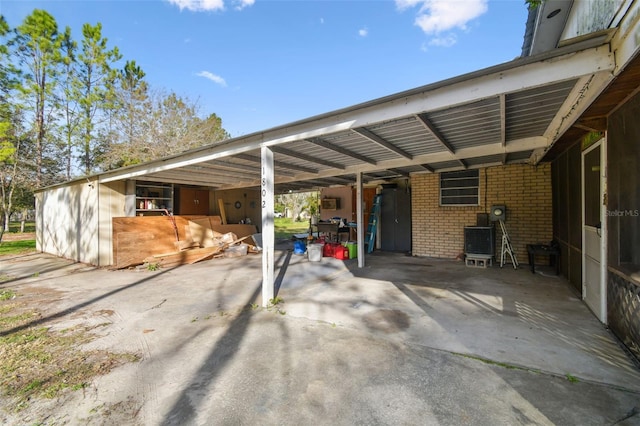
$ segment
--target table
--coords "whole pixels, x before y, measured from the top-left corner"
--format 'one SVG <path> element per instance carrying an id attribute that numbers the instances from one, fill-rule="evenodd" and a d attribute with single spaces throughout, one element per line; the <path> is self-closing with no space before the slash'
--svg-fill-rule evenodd
<path id="1" fill-rule="evenodd" d="M 315 225 L 319 236 L 321 232 L 322 233 L 328 234 L 328 239 L 333 241 L 335 235 L 335 241 L 338 242 L 339 238 L 339 234 L 345 233 L 349 234 L 350 230 L 349 226 L 344 227 L 340 227 L 338 223 L 323 222 L 319 222 Z"/>
<path id="2" fill-rule="evenodd" d="M 558 275 L 560 271 L 560 261 L 559 263 L 560 252 L 559 248 L 555 246 L 542 244 L 529 244 L 527 246 L 528 258 L 532 273 L 535 273 L 535 256 L 539 255 L 544 256 L 549 256 L 549 265 L 552 266 L 555 262 L 556 270 L 556 275 Z"/>

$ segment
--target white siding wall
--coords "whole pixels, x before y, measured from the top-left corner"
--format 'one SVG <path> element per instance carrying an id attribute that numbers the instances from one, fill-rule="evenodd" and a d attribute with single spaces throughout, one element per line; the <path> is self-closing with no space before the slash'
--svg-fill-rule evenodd
<path id="1" fill-rule="evenodd" d="M 621 8 L 625 0 L 579 0 L 574 2 L 562 35 L 561 40 L 569 39 L 609 28 L 617 13 Z"/>
<path id="2" fill-rule="evenodd" d="M 100 242 L 99 253 L 99 266 L 113 265 L 112 231 L 112 217 L 132 216 L 135 214 L 127 214 L 125 201 L 126 183 L 123 181 L 104 184 L 100 184 L 99 203 L 99 238 Z M 134 190 L 131 194 L 135 194 Z"/>
<path id="3" fill-rule="evenodd" d="M 98 264 L 98 191 L 96 182 L 78 181 L 68 185 L 57 187 L 38 193 L 36 197 L 36 212 L 37 216 L 36 237 L 37 249 L 41 251 L 84 263 Z"/>
<path id="4" fill-rule="evenodd" d="M 124 183 L 115 183 L 107 185 L 100 185 L 94 180 L 90 182 L 87 180 L 74 182 L 64 186 L 52 188 L 36 194 L 36 242 L 37 250 L 80 262 L 102 266 L 112 264 L 111 225 L 113 216 L 124 216 Z"/>

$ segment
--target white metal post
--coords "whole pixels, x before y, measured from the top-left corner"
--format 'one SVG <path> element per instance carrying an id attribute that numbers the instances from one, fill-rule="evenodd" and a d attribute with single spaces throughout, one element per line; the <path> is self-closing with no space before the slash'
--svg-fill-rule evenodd
<path id="1" fill-rule="evenodd" d="M 364 218 L 363 214 L 362 195 L 363 193 L 362 172 L 356 173 L 357 178 L 356 181 L 356 197 L 357 215 L 356 219 L 357 227 L 357 251 L 358 267 L 362 269 L 365 265 L 365 257 L 364 242 L 365 228 L 368 224 L 363 223 Z"/>
<path id="2" fill-rule="evenodd" d="M 262 145 L 261 150 L 261 196 L 262 218 L 262 268 L 263 272 L 262 289 L 262 307 L 268 306 L 270 300 L 274 298 L 274 247 L 275 243 L 274 230 L 274 160 L 272 150 Z"/>

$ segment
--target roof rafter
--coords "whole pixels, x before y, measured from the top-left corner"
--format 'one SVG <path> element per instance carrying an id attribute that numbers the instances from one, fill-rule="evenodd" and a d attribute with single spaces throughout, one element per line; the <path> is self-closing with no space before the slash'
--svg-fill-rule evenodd
<path id="1" fill-rule="evenodd" d="M 280 161 L 274 160 L 274 166 L 278 169 L 285 169 L 298 171 L 308 173 L 318 173 L 319 171 L 318 169 L 297 165 Z M 248 154 L 238 154 L 234 157 L 248 161 L 255 162 L 253 163 L 261 164 L 261 159 Z M 280 171 L 277 172 L 280 173 Z"/>
<path id="2" fill-rule="evenodd" d="M 377 144 L 410 160 L 412 160 L 413 156 L 400 148 L 381 137 L 363 127 L 360 128 L 350 129 L 354 132 L 364 137 Z"/>
<path id="3" fill-rule="evenodd" d="M 416 117 L 426 130 L 430 132 L 433 137 L 451 153 L 454 155 L 455 151 L 451 145 L 439 131 L 435 127 L 427 117 L 426 112 L 421 114 L 417 114 Z"/>
<path id="4" fill-rule="evenodd" d="M 410 173 L 401 169 L 397 168 L 389 168 L 391 169 L 386 169 L 389 171 L 405 177 L 410 177 Z"/>
<path id="5" fill-rule="evenodd" d="M 299 153 L 289 149 L 283 148 L 279 146 L 274 146 L 270 148 L 273 152 L 291 157 L 300 159 L 304 161 L 320 164 L 333 168 L 344 170 L 345 166 L 341 164 L 334 162 L 316 158 L 305 154 Z"/>
<path id="6" fill-rule="evenodd" d="M 306 139 L 307 142 L 314 144 L 333 151 L 342 154 L 359 160 L 373 165 L 377 165 L 377 161 L 365 156 L 339 146 L 322 139 L 318 138 L 311 139 Z"/>

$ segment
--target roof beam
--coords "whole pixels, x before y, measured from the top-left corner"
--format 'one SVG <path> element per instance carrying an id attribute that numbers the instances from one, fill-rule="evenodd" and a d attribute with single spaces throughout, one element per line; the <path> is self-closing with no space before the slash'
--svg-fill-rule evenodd
<path id="1" fill-rule="evenodd" d="M 574 124 L 574 127 L 590 132 L 595 131 L 606 131 L 607 127 L 607 117 L 597 117 L 599 118 L 584 119 L 580 120 Z"/>
<path id="2" fill-rule="evenodd" d="M 227 184 L 223 182 L 205 182 L 201 180 L 197 181 L 186 179 L 179 179 L 171 178 L 169 179 L 157 176 L 147 175 L 143 177 L 145 181 L 164 183 L 170 183 L 186 185 L 199 186 L 206 186 L 210 187 L 214 189 L 218 189 L 222 186 Z"/>
<path id="3" fill-rule="evenodd" d="M 307 173 L 316 173 L 320 170 L 316 169 L 307 167 L 293 164 L 289 163 L 281 162 L 274 160 L 274 164 L 277 169 L 283 169 L 294 170 Z M 261 164 L 261 159 L 248 154 L 238 154 L 234 156 L 234 157 L 259 164 Z M 277 174 L 280 174 L 280 171 L 277 171 Z"/>
<path id="4" fill-rule="evenodd" d="M 310 162 L 320 164 L 333 168 L 344 170 L 345 166 L 341 164 L 321 159 L 308 155 L 300 153 L 278 146 L 273 146 L 271 149 L 276 153 L 299 159 Z"/>
<path id="5" fill-rule="evenodd" d="M 260 170 L 256 169 L 253 165 L 242 164 L 238 164 L 224 161 L 215 160 L 208 163 L 202 163 L 197 165 L 204 168 L 213 169 L 228 169 L 235 170 L 244 171 L 248 172 L 252 174 L 260 174 Z"/>
<path id="6" fill-rule="evenodd" d="M 605 71 L 582 77 L 578 79 L 574 87 L 566 98 L 564 102 L 547 128 L 544 135 L 550 142 L 548 146 L 536 150 L 531 157 L 533 165 L 537 165 L 551 146 L 567 131 L 609 84 L 613 78 L 610 72 Z"/>
<path id="7" fill-rule="evenodd" d="M 410 177 L 410 173 L 405 171 L 398 168 L 389 168 L 391 169 L 386 169 L 389 171 L 405 177 Z"/>
<path id="8" fill-rule="evenodd" d="M 415 116 L 418 120 L 429 133 L 442 145 L 451 153 L 456 153 L 452 146 L 448 143 L 444 137 L 435 127 L 424 113 L 422 114 L 418 114 Z"/>
<path id="9" fill-rule="evenodd" d="M 419 164 L 419 166 L 431 173 L 434 173 L 434 169 L 428 164 Z"/>
<path id="10" fill-rule="evenodd" d="M 205 185 L 207 184 L 202 182 L 208 182 L 212 181 L 222 183 L 229 183 L 241 181 L 253 181 L 250 177 L 243 175 L 219 174 L 202 173 L 194 171 L 190 171 L 183 169 L 175 170 L 155 173 L 155 176 L 172 180 L 177 179 L 189 180 L 195 182 L 201 182 L 199 185 Z"/>
<path id="11" fill-rule="evenodd" d="M 375 165 L 378 163 L 376 161 L 370 158 L 352 151 L 329 142 L 318 138 L 314 138 L 312 139 L 306 139 L 307 142 L 314 144 L 333 151 L 342 154 L 359 160 L 371 164 Z"/>
<path id="12" fill-rule="evenodd" d="M 372 132 L 363 127 L 359 128 L 352 129 L 352 131 L 387 149 L 407 159 L 412 160 L 413 156 L 405 151 Z"/>
<path id="13" fill-rule="evenodd" d="M 244 180 L 255 179 L 259 177 L 259 173 L 250 173 L 239 171 L 233 171 L 203 167 L 200 165 L 195 165 L 189 167 L 166 171 L 167 172 L 159 172 L 158 175 L 168 175 L 179 174 L 208 177 L 220 177 L 225 178 L 230 177 L 235 179 L 239 178 Z"/>
<path id="14" fill-rule="evenodd" d="M 375 175 L 376 172 L 394 168 L 402 168 L 417 165 L 427 165 L 442 162 L 451 161 L 455 161 L 462 166 L 461 160 L 472 158 L 499 155 L 506 153 L 515 153 L 523 151 L 529 151 L 547 146 L 548 140 L 542 137 L 535 137 L 511 141 L 505 148 L 498 142 L 488 145 L 478 146 L 459 149 L 455 154 L 444 151 L 438 153 L 416 156 L 411 162 L 404 159 L 397 159 L 378 162 L 378 166 L 368 165 L 363 165 L 351 166 L 347 168 L 346 173 L 353 174 L 360 172 L 368 174 L 374 179 L 379 179 Z M 315 179 L 332 176 L 336 173 L 326 169 L 316 174 L 299 174 L 292 178 L 281 178 L 276 180 L 277 183 L 289 181 Z M 465 167 L 469 168 L 466 162 Z"/>

